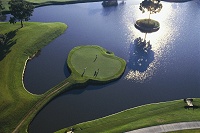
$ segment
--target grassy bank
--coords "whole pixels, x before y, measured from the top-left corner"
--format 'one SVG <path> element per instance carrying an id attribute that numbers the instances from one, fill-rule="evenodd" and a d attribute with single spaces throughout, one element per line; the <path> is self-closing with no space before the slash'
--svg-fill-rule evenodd
<path id="1" fill-rule="evenodd" d="M 68 4 L 81 3 L 92 2 L 103 1 L 101 0 L 56 0 L 52 1 L 48 0 L 24 0 L 31 3 L 36 7 L 46 6 L 51 5 L 57 5 Z M 9 7 L 8 2 L 11 0 L 5 0 L 7 1 L 2 1 L 3 4 L 5 8 L 4 11 L 9 11 Z"/>
<path id="2" fill-rule="evenodd" d="M 38 7 L 52 5 L 56 5 L 71 4 L 80 3 L 93 2 L 97 2 L 101 1 L 100 2 L 104 0 L 56 0 L 52 1 L 48 0 L 26 0 L 26 1 L 31 3 L 34 4 L 35 7 Z M 2 1 L 3 4 L 5 8 L 4 11 L 7 11 L 5 12 L 9 11 L 9 6 L 8 4 L 9 0 L 5 0 L 7 1 Z M 190 0 L 164 0 L 162 1 L 171 2 L 183 2 L 192 1 Z"/>
<path id="3" fill-rule="evenodd" d="M 102 118 L 82 123 L 72 126 L 75 130 L 76 133 L 84 133 L 95 132 L 95 133 L 99 132 L 112 133 L 123 132 L 132 130 L 145 127 L 171 123 L 180 122 L 191 121 L 195 121 L 200 120 L 200 108 L 194 109 L 185 109 L 184 106 L 186 105 L 183 100 L 176 100 L 178 101 L 174 101 L 163 103 L 146 105 L 126 110 L 116 114 Z M 194 105 L 195 105 L 199 107 L 200 105 L 200 99 L 194 99 Z M 65 131 L 69 131 L 71 127 L 69 127 L 56 132 L 59 133 L 64 133 Z"/>
<path id="4" fill-rule="evenodd" d="M 101 0 L 57 0 L 53 1 L 45 0 L 25 0 L 27 1 L 34 4 L 37 8 L 39 6 L 54 5 L 69 4 L 81 3 L 92 2 L 103 1 Z"/>
<path id="5" fill-rule="evenodd" d="M 25 61 L 40 49 L 46 45 L 55 38 L 57 37 L 65 31 L 67 25 L 60 23 L 25 23 L 25 28 L 19 29 L 20 25 L 19 23 L 12 25 L 8 23 L 0 23 L 0 30 L 1 28 L 0 34 L 7 34 L 6 43 L 0 47 L 0 106 L 0 132 L 12 132 L 16 126 L 19 122 L 31 108 L 33 106 L 44 96 L 42 95 L 33 95 L 26 91 L 23 85 L 22 80 L 22 74 L 24 70 Z"/>
<path id="6" fill-rule="evenodd" d="M 68 66 L 72 69 L 72 75 L 45 93 L 41 95 L 35 95 L 28 92 L 24 87 L 22 79 L 23 79 L 24 66 L 28 58 L 32 57 L 36 52 L 46 45 L 55 38 L 64 32 L 67 28 L 65 24 L 61 23 L 40 23 L 34 22 L 31 23 L 27 22 L 23 28 L 19 28 L 21 24 L 11 25 L 8 23 L 0 23 L 1 34 L 5 34 L 6 36 L 5 44 L 0 46 L 0 67 L 4 69 L 0 69 L 0 92 L 1 90 L 0 97 L 0 125 L 4 125 L 0 127 L 0 132 L 26 132 L 27 128 L 31 121 L 38 112 L 40 110 L 50 101 L 64 91 L 68 91 L 73 88 L 77 86 L 83 85 L 87 85 L 89 80 L 101 81 L 108 81 L 119 78 L 123 73 L 125 69 L 126 63 L 123 59 L 117 57 L 112 53 L 98 46 L 85 46 L 77 47 L 70 52 L 67 62 L 72 64 Z M 85 75 L 81 77 L 82 70 L 76 67 L 84 64 L 85 63 L 89 66 Z M 93 71 L 88 75 L 88 70 L 93 68 L 97 69 L 97 66 L 100 70 L 98 76 L 93 76 Z M 94 60 L 96 54 L 98 54 L 98 58 Z M 94 57 L 90 58 L 92 54 Z"/>

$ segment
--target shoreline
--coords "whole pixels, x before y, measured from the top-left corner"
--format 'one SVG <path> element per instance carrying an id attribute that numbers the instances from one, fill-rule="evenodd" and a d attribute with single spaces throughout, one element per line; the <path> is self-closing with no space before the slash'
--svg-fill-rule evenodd
<path id="1" fill-rule="evenodd" d="M 41 94 L 36 94 L 29 92 L 26 88 L 24 84 L 24 77 L 26 69 L 26 68 L 28 61 L 34 58 L 36 54 L 35 54 L 31 57 L 27 56 L 29 57 L 25 60 L 24 65 L 23 71 L 22 74 L 22 85 L 24 89 L 25 90 L 27 90 L 25 91 L 32 95 L 39 96 L 43 95 Z"/>
<path id="2" fill-rule="evenodd" d="M 86 3 L 99 2 L 103 2 L 103 0 L 88 0 L 82 1 L 84 0 L 80 1 L 76 0 L 78 1 L 73 0 L 75 1 L 64 1 L 66 2 L 62 1 L 58 2 L 60 1 L 48 1 L 41 3 L 37 3 L 29 2 L 32 3 L 35 7 L 35 8 L 47 6 L 56 5 L 62 5 L 73 4 Z M 182 3 L 192 1 L 194 0 L 160 0 L 164 2 L 178 3 Z M 8 14 L 11 12 L 8 10 L 3 10 L 2 13 L 4 14 Z"/>

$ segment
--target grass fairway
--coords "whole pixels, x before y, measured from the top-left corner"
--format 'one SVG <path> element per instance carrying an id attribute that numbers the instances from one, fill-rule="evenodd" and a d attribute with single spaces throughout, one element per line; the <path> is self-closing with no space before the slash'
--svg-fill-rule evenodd
<path id="1" fill-rule="evenodd" d="M 65 24 L 61 23 L 32 23 L 26 22 L 23 28 L 19 29 L 20 25 L 19 23 L 12 25 L 8 23 L 0 23 L 0 30 L 1 28 L 0 34 L 7 34 L 7 39 L 4 45 L 0 47 L 0 106 L 0 132 L 5 133 L 11 133 L 24 116 L 31 108 L 35 103 L 43 97 L 43 95 L 33 95 L 26 91 L 23 85 L 22 80 L 22 74 L 24 70 L 25 61 L 40 49 L 46 45 L 55 38 L 64 32 L 67 28 Z"/>
<path id="2" fill-rule="evenodd" d="M 102 118 L 82 123 L 72 126 L 75 129 L 74 132 L 79 133 L 93 133 L 91 132 L 99 133 L 97 132 L 106 133 L 119 133 L 145 127 L 158 125 L 178 122 L 193 121 L 199 121 L 200 119 L 200 108 L 194 109 L 185 109 L 184 106 L 186 105 L 183 100 L 178 100 L 174 101 L 163 103 L 146 105 L 126 110 L 119 113 Z M 193 104 L 199 107 L 200 107 L 200 99 L 194 99 Z M 69 128 L 66 128 L 56 132 L 57 133 L 63 133 L 70 130 L 71 127 L 67 127 Z"/>
<path id="3" fill-rule="evenodd" d="M 111 80 L 119 78 L 123 73 L 125 69 L 126 64 L 125 60 L 115 56 L 113 53 L 106 50 L 98 46 L 91 45 L 89 46 L 79 46 L 72 49 L 70 53 L 67 61 L 68 63 L 68 65 L 72 72 L 72 74 L 75 74 L 77 78 L 83 78 L 87 80 L 104 81 L 106 82 Z M 95 74 L 96 72 L 96 76 Z"/>

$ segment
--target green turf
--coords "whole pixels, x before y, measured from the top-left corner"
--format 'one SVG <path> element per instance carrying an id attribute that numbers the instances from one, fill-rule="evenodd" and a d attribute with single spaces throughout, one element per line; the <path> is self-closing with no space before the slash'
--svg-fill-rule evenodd
<path id="1" fill-rule="evenodd" d="M 80 46 L 73 48 L 69 54 L 68 60 L 68 64 L 74 75 L 75 73 L 78 78 L 83 78 L 98 81 L 108 81 L 119 78 L 123 73 L 125 69 L 126 63 L 124 60 L 118 57 L 117 57 L 112 53 L 98 46 L 92 45 L 94 46 L 89 45 L 87 46 Z M 95 76 L 95 75 L 95 70 L 97 74 L 97 76 Z"/>
<path id="2" fill-rule="evenodd" d="M 98 133 L 98 132 L 105 133 L 119 133 L 136 129 L 145 127 L 171 123 L 180 122 L 191 121 L 195 121 L 200 120 L 200 108 L 194 109 L 185 109 L 184 106 L 186 105 L 183 100 L 178 100 L 174 101 L 163 103 L 146 105 L 126 110 L 116 114 L 102 118 L 82 123 L 72 126 L 75 130 L 76 133 L 89 133 L 93 132 Z M 200 99 L 194 99 L 193 104 L 199 107 L 200 107 Z M 69 127 L 56 132 L 59 133 L 64 133 L 65 131 L 69 131 L 71 127 Z"/>
<path id="3" fill-rule="evenodd" d="M 22 74 L 24 69 L 25 61 L 40 49 L 46 45 L 55 38 L 64 32 L 66 28 L 66 25 L 62 23 L 33 23 L 25 22 L 25 28 L 19 29 L 20 25 L 19 23 L 12 25 L 8 23 L 0 23 L 0 30 L 1 28 L 0 34 L 7 34 L 7 43 L 0 47 L 0 106 L 0 132 L 5 133 L 13 131 L 13 130 L 19 122 L 24 116 L 27 112 L 37 101 L 43 97 L 42 95 L 37 95 L 31 94 L 27 92 L 23 85 L 22 80 Z"/>

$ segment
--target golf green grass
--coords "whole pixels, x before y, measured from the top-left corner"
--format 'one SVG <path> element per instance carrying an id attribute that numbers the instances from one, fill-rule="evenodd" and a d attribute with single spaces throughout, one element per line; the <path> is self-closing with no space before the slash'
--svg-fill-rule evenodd
<path id="1" fill-rule="evenodd" d="M 195 121 L 199 121 L 200 119 L 200 108 L 194 109 L 185 109 L 186 103 L 182 100 L 177 100 L 175 101 L 165 102 L 146 105 L 141 106 L 130 109 L 108 116 L 98 119 L 86 122 L 81 123 L 58 131 L 55 133 L 65 133 L 66 131 L 70 131 L 71 128 L 73 128 L 75 133 L 93 133 L 93 132 L 97 133 L 101 132 L 102 133 L 120 133 L 136 129 L 152 126 L 163 124 L 175 123 L 178 122 Z M 194 99 L 193 104 L 199 107 L 200 107 L 200 99 Z"/>
<path id="2" fill-rule="evenodd" d="M 114 55 L 114 53 L 110 52 L 105 49 L 104 49 L 101 47 L 93 45 L 90 45 L 86 46 L 80 46 L 76 47 L 70 51 L 68 59 L 67 61 L 69 67 L 74 75 L 75 73 L 77 78 L 82 78 L 90 80 L 101 81 L 105 81 L 105 82 L 119 78 L 123 73 L 125 69 L 126 64 L 125 60 L 122 59 Z M 96 76 L 95 74 L 96 72 Z"/>
<path id="3" fill-rule="evenodd" d="M 33 23 L 26 22 L 24 27 L 20 29 L 20 24 L 18 23 L 12 25 L 7 22 L 2 22 L 4 23 L 0 23 L 0 34 L 7 34 L 7 39 L 6 44 L 0 47 L 0 106 L 0 132 L 5 133 L 10 133 L 14 130 L 16 126 L 33 106 L 38 101 L 44 96 L 42 95 L 35 95 L 30 93 L 25 89 L 22 81 L 25 63 L 27 59 L 35 54 L 39 50 L 61 34 L 66 30 L 67 26 L 62 23 L 43 23 L 31 22 Z"/>

